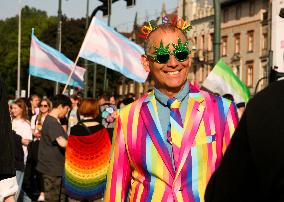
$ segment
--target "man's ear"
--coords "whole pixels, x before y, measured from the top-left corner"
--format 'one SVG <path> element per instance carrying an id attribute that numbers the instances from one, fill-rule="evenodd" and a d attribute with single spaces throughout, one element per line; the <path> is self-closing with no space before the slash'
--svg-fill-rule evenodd
<path id="1" fill-rule="evenodd" d="M 141 58 L 141 62 L 144 68 L 144 69 L 146 72 L 150 72 L 149 60 L 148 59 L 146 55 L 142 55 Z"/>

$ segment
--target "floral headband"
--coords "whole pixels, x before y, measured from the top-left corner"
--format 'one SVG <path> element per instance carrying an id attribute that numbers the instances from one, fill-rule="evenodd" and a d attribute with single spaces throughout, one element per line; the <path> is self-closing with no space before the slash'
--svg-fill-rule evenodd
<path id="1" fill-rule="evenodd" d="M 190 31 L 191 27 L 192 28 L 191 24 L 181 18 L 179 18 L 176 16 L 175 16 L 171 19 L 168 18 L 168 16 L 164 16 L 163 18 L 162 16 L 162 24 L 171 24 L 179 29 L 183 32 Z M 152 20 L 148 22 L 148 25 L 144 25 L 140 30 L 141 34 L 139 34 L 139 37 L 146 39 L 150 34 L 152 32 L 157 29 L 160 25 L 157 25 L 156 21 Z"/>

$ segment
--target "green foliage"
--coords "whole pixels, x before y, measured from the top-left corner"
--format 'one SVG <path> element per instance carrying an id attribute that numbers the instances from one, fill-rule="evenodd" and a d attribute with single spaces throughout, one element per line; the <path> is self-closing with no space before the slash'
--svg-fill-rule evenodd
<path id="1" fill-rule="evenodd" d="M 18 16 L 13 17 L 5 20 L 0 20 L 0 73 L 5 80 L 8 92 L 10 95 L 14 95 L 16 89 L 17 83 L 18 43 Z M 35 33 L 39 36 L 43 30 L 48 29 L 46 28 L 52 24 L 56 24 L 56 20 L 52 17 L 48 17 L 46 12 L 25 6 L 22 10 L 21 19 L 21 89 L 27 89 L 28 68 L 29 62 L 29 57 L 31 33 L 32 28 L 35 28 Z"/>
<path id="2" fill-rule="evenodd" d="M 48 16 L 46 12 L 26 6 L 22 8 L 21 23 L 21 89 L 27 89 L 28 72 L 31 36 L 32 28 L 35 28 L 35 34 L 39 40 L 56 49 L 56 38 L 57 34 L 58 18 L 53 16 Z M 18 16 L 17 16 L 3 20 L 0 20 L 0 74 L 5 81 L 9 95 L 15 95 L 15 91 L 17 87 L 17 75 L 18 41 Z M 75 62 L 75 60 L 78 54 L 86 32 L 85 23 L 85 19 L 69 19 L 65 16 L 62 17 L 62 34 L 61 49 L 62 53 Z M 32 77 L 31 82 L 31 94 L 35 93 L 43 96 L 44 95 L 51 96 L 54 92 L 55 82 L 49 81 L 44 79 Z M 117 83 L 121 74 L 108 69 L 109 88 L 108 92 L 112 94 L 116 93 Z M 97 72 L 97 94 L 102 93 L 103 85 L 104 67 L 98 65 Z M 89 96 L 92 96 L 93 80 L 93 62 L 88 62 L 89 84 Z M 79 59 L 78 65 L 86 68 L 83 59 Z M 64 86 L 62 84 L 59 89 L 62 90 Z"/>

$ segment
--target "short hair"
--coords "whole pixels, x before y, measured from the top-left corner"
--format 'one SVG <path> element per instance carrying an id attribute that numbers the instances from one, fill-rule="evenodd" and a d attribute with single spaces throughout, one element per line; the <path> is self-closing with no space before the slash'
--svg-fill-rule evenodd
<path id="1" fill-rule="evenodd" d="M 28 118 L 27 107 L 25 100 L 22 98 L 20 98 L 16 100 L 12 103 L 15 104 L 22 109 L 22 111 L 21 118 L 25 120 L 29 119 Z"/>
<path id="2" fill-rule="evenodd" d="M 187 36 L 186 33 L 181 30 L 174 25 L 170 23 L 166 23 L 168 24 L 163 24 L 159 25 L 156 29 L 149 34 L 144 43 L 144 49 L 146 53 L 148 52 L 150 48 L 149 45 L 150 39 L 152 34 L 158 31 L 159 30 L 163 31 L 164 32 L 168 31 L 173 32 L 180 31 L 185 37 L 187 40 Z"/>
<path id="3" fill-rule="evenodd" d="M 59 94 L 55 95 L 52 99 L 52 102 L 53 108 L 57 108 L 59 105 L 63 105 L 61 106 L 63 107 L 67 106 L 71 108 L 72 104 L 70 98 L 65 95 L 61 94 Z"/>
<path id="4" fill-rule="evenodd" d="M 99 106 L 97 100 L 96 100 L 92 98 L 87 98 L 83 99 L 78 109 L 79 114 L 85 117 L 89 117 L 96 118 L 99 114 Z"/>
<path id="5" fill-rule="evenodd" d="M 74 94 L 69 97 L 75 100 L 79 100 L 79 102 L 81 98 L 76 94 Z"/>

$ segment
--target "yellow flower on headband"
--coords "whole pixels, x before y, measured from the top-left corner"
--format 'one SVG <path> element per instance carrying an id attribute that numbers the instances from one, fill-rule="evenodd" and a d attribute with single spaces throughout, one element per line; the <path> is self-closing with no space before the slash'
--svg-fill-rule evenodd
<path id="1" fill-rule="evenodd" d="M 162 24 L 171 24 L 175 26 L 179 29 L 184 32 L 189 31 L 192 27 L 189 23 L 181 18 L 177 19 L 177 16 L 174 16 L 171 21 L 167 16 L 163 16 L 165 17 L 162 17 Z M 148 22 L 148 26 L 146 25 L 144 25 L 141 29 L 141 33 L 143 34 L 141 38 L 147 38 L 151 32 L 158 28 L 158 27 L 155 21 L 153 20 L 152 20 Z"/>

